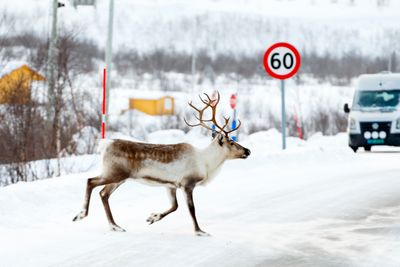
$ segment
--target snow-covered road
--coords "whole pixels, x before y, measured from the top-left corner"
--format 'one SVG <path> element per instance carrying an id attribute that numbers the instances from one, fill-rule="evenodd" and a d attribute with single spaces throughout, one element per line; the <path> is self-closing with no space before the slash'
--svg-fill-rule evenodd
<path id="1" fill-rule="evenodd" d="M 326 137 L 316 136 L 306 143 L 289 138 L 289 149 L 283 153 L 279 149 L 279 135 L 273 132 L 251 135 L 242 143 L 253 151 L 251 158 L 227 163 L 217 178 L 207 186 L 195 189 L 195 201 L 198 220 L 202 228 L 210 233 L 212 237 L 198 237 L 193 235 L 192 224 L 182 194 L 178 193 L 179 210 L 161 221 L 149 226 L 145 221 L 150 213 L 162 211 L 170 206 L 164 188 L 149 187 L 133 182 L 127 182 L 113 195 L 110 201 L 116 222 L 128 231 L 124 233 L 110 232 L 101 203 L 96 190 L 93 195 L 89 217 L 73 224 L 72 218 L 80 209 L 83 198 L 85 179 L 95 173 L 78 174 L 29 183 L 21 183 L 0 189 L 0 266 L 219 266 L 400 266 L 400 150 L 383 148 L 373 152 L 353 154 L 346 146 L 346 136 Z"/>

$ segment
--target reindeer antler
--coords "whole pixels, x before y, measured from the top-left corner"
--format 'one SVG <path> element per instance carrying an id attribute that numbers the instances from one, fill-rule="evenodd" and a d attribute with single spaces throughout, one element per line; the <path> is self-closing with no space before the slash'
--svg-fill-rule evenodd
<path id="1" fill-rule="evenodd" d="M 216 112 L 217 104 L 218 106 L 220 99 L 220 95 L 218 91 L 217 94 L 217 98 L 214 100 L 211 99 L 208 94 L 204 93 L 207 99 L 203 99 L 200 95 L 199 97 L 201 101 L 201 102 L 205 104 L 205 107 L 203 109 L 199 109 L 194 106 L 191 101 L 187 104 L 194 109 L 199 113 L 199 117 L 198 118 L 195 114 L 195 118 L 201 121 L 197 124 L 190 124 L 186 121 L 185 117 L 184 119 L 185 123 L 189 126 L 192 127 L 201 126 L 209 130 L 213 130 L 213 129 L 206 125 L 205 122 L 211 122 L 219 129 L 219 133 L 223 132 L 228 138 L 228 134 L 232 132 L 237 130 L 241 125 L 241 121 L 239 120 L 238 119 L 239 123 L 238 126 L 233 129 L 229 130 L 231 131 L 226 131 L 225 128 L 229 123 L 230 118 L 228 117 L 229 118 L 224 117 L 225 122 L 223 126 L 221 127 L 218 123 L 216 119 Z M 203 120 L 203 112 L 209 107 L 211 107 L 212 111 L 212 118 L 207 120 Z"/>
<path id="2" fill-rule="evenodd" d="M 208 127 L 204 122 L 210 120 L 203 120 L 203 112 L 212 104 L 206 104 L 206 105 L 203 109 L 199 109 L 195 107 L 192 103 L 193 102 L 188 102 L 189 106 L 196 110 L 199 114 L 199 117 L 198 117 L 195 115 L 194 115 L 196 119 L 198 119 L 200 122 L 197 124 L 189 124 L 186 120 L 186 118 L 184 118 L 185 123 L 189 126 L 192 127 L 201 126 L 210 130 L 212 130 L 212 128 Z M 202 100 L 200 96 L 200 98 L 202 101 L 203 103 L 203 98 Z"/>

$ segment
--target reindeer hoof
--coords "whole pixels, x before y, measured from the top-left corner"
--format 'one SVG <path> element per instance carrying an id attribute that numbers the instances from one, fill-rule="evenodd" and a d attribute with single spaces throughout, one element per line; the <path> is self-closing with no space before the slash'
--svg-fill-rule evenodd
<path id="1" fill-rule="evenodd" d="M 122 232 L 126 232 L 126 230 L 125 230 L 119 226 L 117 225 L 110 225 L 110 229 L 111 231 Z"/>
<path id="2" fill-rule="evenodd" d="M 77 221 L 81 220 L 87 216 L 86 212 L 85 211 L 81 211 L 80 213 L 73 218 L 73 221 Z"/>
<path id="3" fill-rule="evenodd" d="M 205 232 L 201 230 L 199 230 L 194 233 L 198 236 L 212 236 L 210 234 Z"/>
<path id="4" fill-rule="evenodd" d="M 152 213 L 146 221 L 149 223 L 150 226 L 151 224 L 158 221 L 162 219 L 162 214 L 160 213 Z"/>

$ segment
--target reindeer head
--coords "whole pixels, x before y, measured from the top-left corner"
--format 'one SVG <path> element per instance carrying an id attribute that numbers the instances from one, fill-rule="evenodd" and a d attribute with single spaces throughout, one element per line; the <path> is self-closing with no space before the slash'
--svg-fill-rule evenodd
<path id="1" fill-rule="evenodd" d="M 216 109 L 218 104 L 220 100 L 220 95 L 218 91 L 217 98 L 213 100 L 205 93 L 206 100 L 199 96 L 201 102 L 206 105 L 201 109 L 197 108 L 190 101 L 188 105 L 199 113 L 198 118 L 195 114 L 195 118 L 200 122 L 196 124 L 190 124 L 184 119 L 186 124 L 191 127 L 201 126 L 207 129 L 216 132 L 213 135 L 213 143 L 218 146 L 227 157 L 229 159 L 243 158 L 244 159 L 248 157 L 251 153 L 249 149 L 245 148 L 236 142 L 229 138 L 229 133 L 236 131 L 241 125 L 240 119 L 237 127 L 228 131 L 224 129 L 228 126 L 230 118 L 224 118 L 224 122 L 223 127 L 219 125 L 216 119 Z M 205 110 L 210 107 L 211 108 L 212 114 L 211 119 L 203 119 L 203 114 Z M 217 130 L 214 130 L 205 123 L 207 122 L 212 122 L 215 126 Z"/>

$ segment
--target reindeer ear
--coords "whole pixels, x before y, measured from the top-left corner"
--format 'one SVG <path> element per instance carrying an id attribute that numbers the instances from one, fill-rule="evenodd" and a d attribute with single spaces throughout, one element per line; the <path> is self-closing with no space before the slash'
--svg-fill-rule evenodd
<path id="1" fill-rule="evenodd" d="M 222 134 L 218 134 L 218 138 L 217 136 L 219 144 L 221 147 L 223 144 L 224 136 Z"/>

